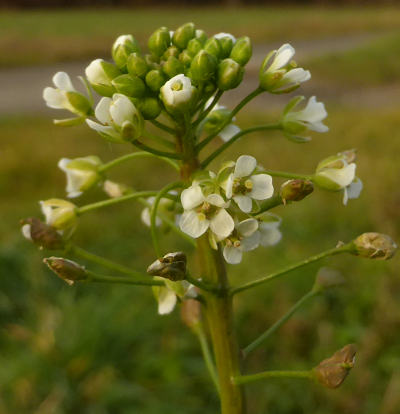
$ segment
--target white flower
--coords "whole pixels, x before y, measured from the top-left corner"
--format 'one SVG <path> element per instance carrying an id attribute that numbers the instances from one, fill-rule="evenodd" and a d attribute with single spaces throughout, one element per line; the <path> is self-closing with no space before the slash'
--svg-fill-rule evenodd
<path id="1" fill-rule="evenodd" d="M 72 203 L 65 200 L 59 199 L 50 199 L 45 201 L 40 201 L 41 208 L 46 220 L 46 224 L 47 224 L 61 231 L 74 228 L 76 223 L 76 206 Z"/>
<path id="2" fill-rule="evenodd" d="M 343 204 L 347 206 L 348 199 L 354 199 L 358 198 L 362 190 L 363 186 L 363 184 L 361 180 L 357 177 L 355 177 L 353 181 L 347 186 L 344 188 L 343 193 Z"/>
<path id="3" fill-rule="evenodd" d="M 236 37 L 229 33 L 221 32 L 222 33 L 215 34 L 213 37 L 219 40 L 224 38 L 228 38 L 231 39 L 233 44 L 237 43 L 236 42 Z"/>
<path id="4" fill-rule="evenodd" d="M 263 63 L 260 72 L 260 86 L 264 89 L 272 93 L 277 93 L 288 92 L 299 86 L 301 83 L 310 79 L 311 75 L 309 71 L 302 68 L 296 68 L 294 63 L 291 60 L 295 53 L 295 49 L 289 44 L 284 44 L 278 49 L 268 54 Z"/>
<path id="5" fill-rule="evenodd" d="M 258 247 L 260 240 L 260 233 L 257 231 L 258 227 L 258 220 L 251 218 L 236 224 L 233 232 L 225 241 L 225 246 L 223 250 L 223 255 L 226 261 L 231 264 L 236 264 L 241 263 L 243 252 L 253 250 Z"/>
<path id="6" fill-rule="evenodd" d="M 48 107 L 56 109 L 65 109 L 81 117 L 89 114 L 92 109 L 90 104 L 86 97 L 76 91 L 68 74 L 64 72 L 58 72 L 54 75 L 52 80 L 56 88 L 50 87 L 46 87 L 43 92 L 43 97 Z"/>
<path id="7" fill-rule="evenodd" d="M 265 247 L 272 246 L 276 244 L 281 240 L 282 236 L 281 232 L 280 232 L 279 228 L 281 221 L 280 217 L 270 213 L 263 213 L 263 221 L 260 222 L 259 226 L 258 231 L 260 235 L 260 244 Z"/>
<path id="8" fill-rule="evenodd" d="M 282 124 L 285 132 L 291 136 L 301 133 L 308 129 L 317 132 L 326 132 L 330 129 L 322 122 L 327 116 L 324 104 L 321 102 L 317 102 L 315 96 L 312 96 L 308 101 L 304 109 L 296 111 L 294 109 L 300 102 L 304 100 L 304 97 L 296 97 L 288 104 L 283 113 Z"/>
<path id="9" fill-rule="evenodd" d="M 111 87 L 112 86 L 110 77 L 106 74 L 103 64 L 106 62 L 102 59 L 97 59 L 93 61 L 86 67 L 85 72 L 87 78 L 91 84 L 97 84 Z"/>
<path id="10" fill-rule="evenodd" d="M 174 108 L 183 107 L 188 104 L 191 100 L 195 89 L 191 83 L 191 79 L 187 77 L 183 74 L 178 74 L 172 78 L 163 85 L 160 90 L 162 99 L 165 105 Z"/>
<path id="11" fill-rule="evenodd" d="M 186 281 L 181 281 L 175 282 L 158 277 L 154 277 L 154 280 L 160 280 L 164 282 L 166 286 L 155 286 L 153 289 L 154 294 L 158 302 L 158 313 L 161 315 L 165 315 L 171 313 L 174 309 L 177 302 L 178 297 L 182 299 L 187 298 L 195 298 L 197 294 L 195 287 Z"/>
<path id="12" fill-rule="evenodd" d="M 130 99 L 124 95 L 120 94 L 114 94 L 112 98 L 107 97 L 103 97 L 95 108 L 95 116 L 102 123 L 98 123 L 88 119 L 86 121 L 90 128 L 94 129 L 109 140 L 116 142 L 124 142 L 124 138 L 133 138 L 141 135 L 143 124 L 143 120 L 140 113 Z"/>
<path id="13" fill-rule="evenodd" d="M 112 48 L 116 48 L 120 46 L 124 46 L 125 44 L 129 44 L 127 45 L 134 43 L 135 41 L 134 37 L 130 34 L 126 35 L 120 35 L 115 41 Z"/>
<path id="14" fill-rule="evenodd" d="M 257 200 L 264 200 L 270 198 L 273 194 L 273 190 L 272 177 L 266 174 L 258 174 L 252 175 L 258 163 L 254 157 L 246 155 L 241 155 L 237 161 L 233 173 L 230 174 L 227 180 L 223 185 L 226 195 L 228 199 L 232 198 L 243 212 L 248 213 L 252 210 L 252 199 Z"/>
<path id="15" fill-rule="evenodd" d="M 99 181 L 100 177 L 98 172 L 98 168 L 101 164 L 101 160 L 96 156 L 86 156 L 88 157 L 77 158 L 72 160 L 67 158 L 62 158 L 58 164 L 59 168 L 66 173 L 67 179 L 67 184 L 66 189 L 69 198 L 74 198 L 80 196 L 85 191 Z"/>
<path id="16" fill-rule="evenodd" d="M 234 222 L 231 216 L 225 209 L 229 206 L 219 194 L 211 194 L 205 197 L 199 184 L 195 184 L 184 190 L 181 195 L 181 199 L 182 205 L 185 210 L 180 219 L 180 227 L 182 231 L 188 234 L 193 238 L 197 238 L 206 232 L 209 228 L 219 241 L 230 235 L 234 228 Z"/>

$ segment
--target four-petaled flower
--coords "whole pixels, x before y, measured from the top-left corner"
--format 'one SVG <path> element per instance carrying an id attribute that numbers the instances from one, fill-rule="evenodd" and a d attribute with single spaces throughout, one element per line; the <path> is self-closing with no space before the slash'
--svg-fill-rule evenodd
<path id="1" fill-rule="evenodd" d="M 258 163 L 254 157 L 246 155 L 241 155 L 237 161 L 234 170 L 223 185 L 227 199 L 232 198 L 243 212 L 248 213 L 252 210 L 252 200 L 264 200 L 270 198 L 273 194 L 273 190 L 272 177 L 267 174 L 256 174 L 252 175 Z"/>
<path id="2" fill-rule="evenodd" d="M 193 238 L 197 238 L 206 232 L 209 228 L 216 237 L 217 240 L 221 240 L 230 235 L 234 228 L 234 220 L 226 210 L 229 204 L 225 202 L 221 195 L 217 194 L 210 194 L 205 196 L 199 184 L 193 184 L 192 186 L 184 190 L 181 195 L 181 200 L 184 211 L 180 220 L 180 227 L 182 231 L 188 234 Z"/>
<path id="3" fill-rule="evenodd" d="M 166 106 L 172 108 L 181 108 L 190 103 L 192 99 L 195 89 L 191 83 L 191 79 L 183 74 L 178 74 L 172 78 L 163 85 L 160 90 L 161 96 Z"/>

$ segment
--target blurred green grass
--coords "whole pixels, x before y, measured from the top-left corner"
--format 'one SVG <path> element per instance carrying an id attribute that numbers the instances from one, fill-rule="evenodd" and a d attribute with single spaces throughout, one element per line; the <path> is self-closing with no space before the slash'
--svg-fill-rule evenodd
<path id="1" fill-rule="evenodd" d="M 197 413 L 204 410 L 217 413 L 218 403 L 207 377 L 195 339 L 180 324 L 178 311 L 168 317 L 159 317 L 150 291 L 128 287 L 84 286 L 69 287 L 44 269 L 40 259 L 48 253 L 38 251 L 19 235 L 18 219 L 40 213 L 36 200 L 52 197 L 64 197 L 64 176 L 56 167 L 58 158 L 98 154 L 106 161 L 128 150 L 122 146 L 110 146 L 84 126 L 66 130 L 52 125 L 48 119 L 14 117 L 0 119 L 3 136 L 0 172 L 1 222 L 0 272 L 1 276 L 0 313 L 2 332 L 0 339 L 0 413 L 69 413 Z M 340 391 L 331 392 L 304 383 L 279 381 L 249 387 L 250 412 L 335 414 L 341 412 L 355 414 L 396 413 L 400 403 L 389 399 L 389 383 L 395 381 L 400 366 L 398 329 L 400 325 L 398 258 L 386 263 L 363 260 L 351 257 L 340 257 L 324 262 L 344 272 L 348 286 L 318 299 L 293 318 L 272 340 L 251 357 L 246 370 L 253 372 L 263 369 L 308 368 L 346 343 L 357 342 L 361 352 L 356 368 Z M 283 217 L 283 240 L 278 246 L 249 253 L 240 267 L 230 266 L 232 282 L 240 283 L 334 245 L 339 240 L 349 240 L 364 231 L 383 231 L 400 240 L 398 165 L 394 155 L 400 152 L 400 128 L 399 109 L 350 112 L 343 108 L 330 107 L 329 132 L 315 137 L 309 145 L 295 145 L 278 134 L 250 136 L 234 146 L 224 158 L 234 158 L 244 152 L 254 155 L 267 168 L 310 173 L 321 158 L 351 146 L 359 149 L 359 175 L 366 185 L 361 197 L 343 207 L 340 194 L 317 192 L 302 202 L 275 210 Z M 140 205 L 128 203 L 99 211 L 81 219 L 75 241 L 95 252 L 142 270 L 154 258 L 148 231 L 140 222 Z M 283 280 L 242 295 L 235 301 L 240 344 L 245 345 L 277 318 L 310 287 L 319 265 L 314 265 L 289 275 Z M 157 189 L 175 175 L 158 162 L 146 160 L 129 164 L 114 172 L 111 179 L 122 179 L 140 189 Z M 162 244 L 168 250 L 184 249 L 190 251 L 187 245 L 169 235 Z M 240 116 L 238 122 L 243 126 L 265 121 L 265 114 Z M 100 191 L 95 190 L 78 203 L 85 203 L 103 198 Z"/>
<path id="2" fill-rule="evenodd" d="M 275 41 L 289 41 L 337 36 L 342 37 L 348 35 L 369 32 L 377 33 L 399 29 L 400 11 L 397 7 L 389 8 L 364 7 L 358 8 L 339 7 L 335 8 L 293 7 L 284 8 L 262 7 L 247 7 L 239 10 L 220 8 L 160 8 L 160 9 L 94 10 L 28 11 L 21 12 L 3 11 L 0 16 L 0 66 L 15 66 L 85 59 L 108 55 L 112 43 L 118 34 L 131 33 L 144 45 L 149 34 L 158 27 L 164 25 L 173 29 L 188 21 L 193 21 L 209 33 L 228 31 L 238 36 L 248 35 L 257 43 L 267 43 Z"/>

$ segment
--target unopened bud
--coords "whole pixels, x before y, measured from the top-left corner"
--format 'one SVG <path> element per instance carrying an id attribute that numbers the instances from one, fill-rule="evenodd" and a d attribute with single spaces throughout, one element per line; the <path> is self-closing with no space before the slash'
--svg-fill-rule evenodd
<path id="1" fill-rule="evenodd" d="M 196 29 L 195 32 L 195 38 L 200 41 L 201 44 L 204 45 L 208 38 L 206 32 L 200 29 Z"/>
<path id="2" fill-rule="evenodd" d="M 137 105 L 142 115 L 145 120 L 149 120 L 156 119 L 159 115 L 160 114 L 162 109 L 158 99 L 151 97 L 146 97 L 138 100 Z"/>
<path id="3" fill-rule="evenodd" d="M 88 67 L 85 69 L 85 73 L 88 80 L 96 92 L 103 96 L 111 96 L 115 93 L 115 89 L 111 83 L 114 78 L 118 77 L 121 73 L 119 69 L 114 65 L 101 59 L 96 59 L 90 63 Z"/>
<path id="4" fill-rule="evenodd" d="M 209 39 L 208 39 L 205 44 L 204 46 L 204 50 L 219 59 L 221 57 L 222 53 L 222 49 L 220 43 L 218 39 L 214 37 L 213 37 Z"/>
<path id="5" fill-rule="evenodd" d="M 194 38 L 190 40 L 187 46 L 187 52 L 193 56 L 195 56 L 201 49 L 202 51 L 203 46 L 201 42 L 198 39 Z"/>
<path id="6" fill-rule="evenodd" d="M 342 274 L 338 271 L 334 269 L 326 267 L 323 267 L 319 269 L 314 285 L 313 290 L 319 292 L 328 289 L 343 285 L 346 281 Z"/>
<path id="7" fill-rule="evenodd" d="M 117 78 L 113 79 L 112 84 L 118 92 L 125 95 L 129 97 L 139 98 L 143 96 L 145 92 L 146 88 L 144 83 L 142 79 L 137 76 L 132 76 L 128 74 L 124 74 L 117 77 Z"/>
<path id="8" fill-rule="evenodd" d="M 387 260 L 393 257 L 398 247 L 396 243 L 387 235 L 373 232 L 368 232 L 370 233 L 365 233 L 356 238 L 353 242 L 355 250 L 354 249 L 353 254 L 363 257 L 373 259 Z"/>
<path id="9" fill-rule="evenodd" d="M 150 37 L 148 41 L 148 48 L 154 55 L 159 57 L 163 55 L 166 50 L 170 45 L 171 39 L 169 31 L 166 27 L 161 27 L 154 32 Z"/>
<path id="10" fill-rule="evenodd" d="M 116 64 L 120 69 L 124 69 L 126 66 L 128 57 L 131 53 L 140 52 L 140 48 L 138 43 L 135 38 L 131 35 L 120 35 L 116 40 L 112 48 L 112 57 Z"/>
<path id="11" fill-rule="evenodd" d="M 248 61 L 249 61 L 252 55 L 252 45 L 249 37 L 245 36 L 238 39 L 233 47 L 229 57 L 238 63 L 242 66 L 246 65 Z"/>
<path id="12" fill-rule="evenodd" d="M 178 58 L 173 56 L 169 56 L 167 60 L 163 66 L 163 70 L 166 75 L 167 75 L 169 79 L 181 73 L 183 73 L 184 69 L 184 65 L 183 64 Z"/>
<path id="13" fill-rule="evenodd" d="M 111 198 L 117 198 L 132 192 L 132 190 L 127 186 L 123 184 L 114 182 L 109 180 L 106 180 L 103 185 L 103 189 L 106 194 Z"/>
<path id="14" fill-rule="evenodd" d="M 58 250 L 64 248 L 64 241 L 62 235 L 53 227 L 43 222 L 37 218 L 34 217 L 21 220 L 22 227 L 21 230 L 25 238 L 31 241 L 42 248 L 50 250 Z"/>
<path id="15" fill-rule="evenodd" d="M 144 78 L 146 74 L 149 70 L 149 67 L 145 59 L 137 53 L 132 53 L 129 57 L 127 61 L 127 67 L 128 73 L 132 76 L 137 76 L 141 78 Z"/>
<path id="16" fill-rule="evenodd" d="M 183 64 L 185 68 L 190 67 L 192 60 L 192 56 L 185 48 L 179 55 L 179 59 Z"/>
<path id="17" fill-rule="evenodd" d="M 161 70 L 157 69 L 153 69 L 146 74 L 145 80 L 147 85 L 152 91 L 157 92 L 159 91 L 161 87 L 165 84 L 166 80 L 166 78 L 164 74 Z"/>
<path id="18" fill-rule="evenodd" d="M 236 40 L 234 36 L 228 33 L 220 33 L 216 35 L 213 36 L 218 39 L 221 47 L 221 53 L 220 58 L 223 59 L 230 57 L 231 52 Z"/>
<path id="19" fill-rule="evenodd" d="M 164 60 L 169 60 L 167 59 L 171 56 L 173 56 L 177 58 L 179 57 L 180 51 L 176 46 L 172 45 L 164 52 L 163 57 Z"/>
<path id="20" fill-rule="evenodd" d="M 224 91 L 236 88 L 241 82 L 243 78 L 244 72 L 243 68 L 236 62 L 229 58 L 223 60 L 219 65 L 218 69 L 218 73 L 217 84 L 219 89 Z"/>
<path id="21" fill-rule="evenodd" d="M 194 328 L 200 323 L 201 317 L 201 305 L 199 301 L 194 299 L 190 299 L 183 301 L 181 308 L 181 318 L 184 324 L 190 328 Z"/>
<path id="22" fill-rule="evenodd" d="M 322 361 L 313 371 L 319 383 L 328 388 L 336 388 L 341 385 L 347 376 L 351 368 L 353 368 L 355 361 L 356 348 L 354 344 L 348 344 L 329 358 Z"/>
<path id="23" fill-rule="evenodd" d="M 183 280 L 186 275 L 186 257 L 185 253 L 181 252 L 175 252 L 173 253 L 169 253 L 152 263 L 147 269 L 147 273 L 152 276 L 157 276 L 169 279 L 169 280 L 176 281 Z"/>
<path id="24" fill-rule="evenodd" d="M 280 191 L 280 194 L 284 204 L 288 201 L 300 201 L 304 199 L 308 195 L 312 193 L 314 189 L 314 187 L 311 181 L 299 179 L 292 179 L 294 180 L 289 180 L 282 184 Z"/>
<path id="25" fill-rule="evenodd" d="M 204 50 L 201 50 L 193 59 L 190 66 L 191 74 L 192 79 L 196 81 L 203 82 L 211 79 L 214 75 L 217 68 L 217 61 L 216 57 L 210 54 Z"/>
<path id="26" fill-rule="evenodd" d="M 70 285 L 73 285 L 75 281 L 79 281 L 86 280 L 88 276 L 87 272 L 84 267 L 80 265 L 73 261 L 67 259 L 55 257 L 52 257 L 43 259 L 43 261 L 55 274 L 66 282 Z"/>
<path id="27" fill-rule="evenodd" d="M 195 37 L 195 27 L 194 23 L 186 23 L 175 30 L 172 40 L 175 45 L 179 48 L 184 50 L 187 46 L 190 40 Z"/>

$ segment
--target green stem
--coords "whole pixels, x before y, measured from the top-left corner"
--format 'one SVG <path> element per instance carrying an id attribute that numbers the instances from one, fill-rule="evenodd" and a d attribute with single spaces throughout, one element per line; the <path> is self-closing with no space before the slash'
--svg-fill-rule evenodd
<path id="1" fill-rule="evenodd" d="M 156 120 L 150 120 L 149 122 L 151 123 L 158 128 L 175 136 L 176 135 L 176 131 L 172 128 Z"/>
<path id="2" fill-rule="evenodd" d="M 151 234 L 155 251 L 157 256 L 161 258 L 161 253 L 158 240 L 157 233 L 156 221 L 158 208 L 161 198 L 166 196 L 170 190 L 183 186 L 182 182 L 178 181 L 170 184 L 161 189 L 156 196 L 153 204 L 151 210 L 150 220 L 151 226 Z"/>
<path id="3" fill-rule="evenodd" d="M 119 264 L 104 258 L 105 257 L 98 256 L 83 249 L 75 245 L 70 244 L 68 248 L 69 252 L 84 259 L 97 264 L 101 266 L 130 276 L 139 277 L 147 276 L 142 273 L 134 271 L 126 266 Z"/>
<path id="4" fill-rule="evenodd" d="M 188 274 L 186 274 L 186 280 L 193 285 L 203 290 L 210 292 L 218 293 L 219 292 L 219 288 L 217 286 L 211 285 L 212 284 L 202 282 L 202 281 L 192 277 Z"/>
<path id="5" fill-rule="evenodd" d="M 127 284 L 139 286 L 165 286 L 165 283 L 162 281 L 158 281 L 150 279 L 145 279 L 141 280 L 128 278 L 124 277 L 119 277 L 100 275 L 91 271 L 87 271 L 88 277 L 85 281 L 92 282 L 108 283 L 123 284 Z"/>
<path id="6" fill-rule="evenodd" d="M 150 157 L 160 159 L 166 162 L 170 165 L 176 170 L 179 171 L 179 167 L 177 163 L 168 158 L 163 157 L 144 151 L 135 152 L 124 155 L 109 162 L 102 165 L 98 170 L 101 173 L 107 171 L 112 168 L 127 161 L 137 158 L 144 157 Z"/>
<path id="7" fill-rule="evenodd" d="M 218 373 L 217 374 L 212 355 L 203 326 L 200 322 L 192 328 L 197 337 L 199 341 L 201 348 L 203 356 L 207 369 L 214 384 L 218 393 L 219 393 Z"/>
<path id="8" fill-rule="evenodd" d="M 251 375 L 247 375 L 233 378 L 236 384 L 245 384 L 251 382 L 272 378 L 299 378 L 313 380 L 314 376 L 313 372 L 308 370 L 309 371 L 267 371 Z"/>
<path id="9" fill-rule="evenodd" d="M 353 247 L 352 242 L 348 244 L 330 249 L 301 261 L 287 267 L 277 272 L 273 273 L 269 275 L 235 288 L 231 288 L 231 295 L 234 295 L 238 293 L 254 287 L 272 280 L 288 273 L 292 271 L 305 266 L 309 264 L 320 260 L 326 257 L 331 256 L 338 254 L 352 251 Z"/>
<path id="10" fill-rule="evenodd" d="M 311 290 L 306 294 L 297 302 L 292 307 L 292 308 L 277 321 L 261 335 L 251 343 L 247 347 L 243 349 L 243 353 L 244 357 L 247 357 L 249 353 L 256 349 L 292 317 L 294 313 L 304 305 L 307 301 L 316 296 L 319 292 L 316 290 Z"/>
<path id="11" fill-rule="evenodd" d="M 280 205 L 284 204 L 281 196 L 278 194 L 268 199 L 261 203 L 259 210 L 255 213 L 252 215 L 257 218 L 258 216 L 264 212 L 269 210 Z"/>
<path id="12" fill-rule="evenodd" d="M 145 132 L 143 132 L 143 136 L 147 138 L 151 139 L 167 148 L 171 149 L 175 149 L 175 144 L 167 139 L 164 138 L 154 134 L 147 131 Z"/>
<path id="13" fill-rule="evenodd" d="M 258 87 L 241 101 L 232 111 L 229 117 L 216 131 L 212 133 L 196 146 L 197 153 L 205 146 L 210 142 L 229 124 L 237 113 L 249 102 L 257 96 L 264 92 L 261 88 Z"/>
<path id="14" fill-rule="evenodd" d="M 223 94 L 225 92 L 221 90 L 218 90 L 212 101 L 208 107 L 201 113 L 193 124 L 193 127 L 195 127 L 200 124 L 201 121 L 206 118 L 209 113 L 210 113 L 217 103 Z"/>
<path id="15" fill-rule="evenodd" d="M 132 144 L 138 148 L 142 150 L 162 157 L 174 159 L 182 159 L 182 158 L 181 154 L 174 153 L 170 152 L 167 152 L 155 149 L 144 144 L 140 141 L 136 139 L 131 141 Z"/>
<path id="16" fill-rule="evenodd" d="M 280 177 L 292 179 L 299 179 L 308 180 L 312 180 L 313 176 L 313 175 L 298 174 L 294 173 L 278 171 L 268 170 L 263 170 L 262 173 L 268 174 L 275 177 Z"/>
<path id="17" fill-rule="evenodd" d="M 213 160 L 224 151 L 241 137 L 247 134 L 254 132 L 266 130 L 274 130 L 281 129 L 281 124 L 277 123 L 275 124 L 263 125 L 249 128 L 241 131 L 234 135 L 230 140 L 226 142 L 222 145 L 216 150 L 205 160 L 201 163 L 201 167 L 204 168 Z M 202 145 L 205 140 L 198 145 L 198 147 Z"/>
<path id="18" fill-rule="evenodd" d="M 80 215 L 93 210 L 101 208 L 120 203 L 125 201 L 132 200 L 145 197 L 156 196 L 158 193 L 158 191 L 142 191 L 129 194 L 123 196 L 110 199 L 104 200 L 87 205 L 76 209 L 76 215 Z M 175 197 L 166 197 L 175 200 Z"/>

